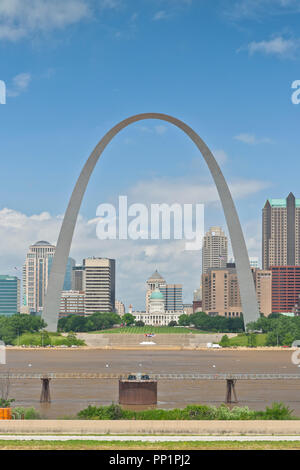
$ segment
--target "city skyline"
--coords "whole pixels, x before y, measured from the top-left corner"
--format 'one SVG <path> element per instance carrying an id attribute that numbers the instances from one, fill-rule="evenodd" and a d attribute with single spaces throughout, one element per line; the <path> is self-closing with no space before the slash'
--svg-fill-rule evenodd
<path id="1" fill-rule="evenodd" d="M 20 21 L 20 38 L 8 36 L 9 25 L 0 6 L 0 56 L 3 66 L 0 79 L 6 82 L 8 92 L 6 105 L 0 105 L 0 129 L 3 183 L 0 189 L 0 263 L 2 272 L 13 275 L 23 263 L 23 255 L 30 244 L 43 239 L 55 244 L 72 185 L 94 144 L 113 123 L 131 114 L 155 108 L 175 115 L 193 124 L 213 150 L 230 185 L 244 231 L 249 255 L 261 257 L 261 208 L 270 195 L 280 198 L 292 191 L 297 198 L 298 143 L 297 138 L 300 107 L 291 103 L 291 83 L 298 78 L 299 60 L 298 31 L 299 11 L 293 2 L 260 2 L 260 8 L 251 1 L 242 12 L 235 1 L 232 7 L 226 1 L 207 2 L 131 1 L 113 2 L 101 11 L 94 8 L 93 1 L 79 1 L 84 10 L 73 18 L 66 2 L 61 25 L 56 24 L 51 2 L 47 2 L 47 18 L 31 25 L 25 12 L 22 20 L 13 11 L 9 22 Z M 178 241 L 165 242 L 99 241 L 96 236 L 94 220 L 97 205 L 102 202 L 115 202 L 120 193 L 127 194 L 131 202 L 199 202 L 194 188 L 201 186 L 201 199 L 206 205 L 206 228 L 213 225 L 226 226 L 209 173 L 189 142 L 168 125 L 154 121 L 132 127 L 120 135 L 96 170 L 84 202 L 70 255 L 76 259 L 92 256 L 115 257 L 119 264 L 117 284 L 118 298 L 142 307 L 142 274 L 158 269 L 168 274 L 169 282 L 175 283 L 179 272 L 184 288 L 184 301 L 189 302 L 200 281 L 201 255 L 184 253 Z M 134 282 L 128 282 L 125 267 L 131 270 Z M 87 48 L 92 36 L 94 46 Z M 161 70 L 160 78 L 153 72 Z M 259 20 L 264 17 L 263 29 Z M 185 34 L 177 34 L 181 27 Z"/>

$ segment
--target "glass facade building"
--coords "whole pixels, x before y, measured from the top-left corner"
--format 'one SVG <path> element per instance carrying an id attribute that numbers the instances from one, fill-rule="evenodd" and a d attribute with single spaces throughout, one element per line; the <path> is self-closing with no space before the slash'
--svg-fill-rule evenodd
<path id="1" fill-rule="evenodd" d="M 17 277 L 13 276 L 4 275 L 0 275 L 0 315 L 10 316 L 20 312 L 20 281 Z"/>

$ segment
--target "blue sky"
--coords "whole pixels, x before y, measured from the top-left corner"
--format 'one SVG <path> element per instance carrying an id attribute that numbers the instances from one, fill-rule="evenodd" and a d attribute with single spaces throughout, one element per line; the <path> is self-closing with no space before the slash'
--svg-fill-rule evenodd
<path id="1" fill-rule="evenodd" d="M 8 93 L 6 105 L 0 105 L 0 142 L 1 164 L 0 207 L 0 272 L 12 274 L 23 263 L 28 245 L 42 238 L 56 243 L 61 219 L 77 177 L 87 157 L 105 132 L 117 122 L 133 114 L 150 111 L 171 114 L 183 120 L 196 130 L 214 152 L 232 189 L 245 234 L 250 256 L 260 256 L 261 236 L 261 209 L 267 197 L 284 197 L 291 191 L 299 198 L 299 140 L 300 106 L 291 103 L 291 83 L 300 78 L 300 0 L 292 0 L 151 0 L 0 0 L 0 79 L 5 81 Z M 133 125 L 121 133 L 106 150 L 95 171 L 85 197 L 71 253 L 79 263 L 84 256 L 109 256 L 117 258 L 117 297 L 137 308 L 144 308 L 144 281 L 157 266 L 169 282 L 183 282 L 186 303 L 192 300 L 192 291 L 199 286 L 201 270 L 201 253 L 185 253 L 179 243 L 98 241 L 94 225 L 87 222 L 95 217 L 97 204 L 116 201 L 119 194 L 126 194 L 134 202 L 205 202 L 206 226 L 225 223 L 208 170 L 194 146 L 179 130 L 157 120 Z M 162 200 L 168 191 L 168 201 Z"/>

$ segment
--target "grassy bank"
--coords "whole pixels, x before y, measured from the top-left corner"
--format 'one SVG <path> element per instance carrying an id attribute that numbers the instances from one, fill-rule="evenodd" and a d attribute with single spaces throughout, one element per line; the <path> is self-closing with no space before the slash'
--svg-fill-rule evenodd
<path id="1" fill-rule="evenodd" d="M 233 441 L 229 442 L 225 441 L 211 442 L 207 441 L 175 442 L 156 442 L 158 443 L 135 441 L 83 441 L 79 440 L 57 441 L 40 441 L 36 440 L 28 441 L 4 440 L 0 440 L 0 450 L 128 450 L 218 450 L 300 450 L 300 442 L 290 442 L 280 441 L 276 442 L 268 441 L 257 441 L 247 442 Z"/>
<path id="2" fill-rule="evenodd" d="M 94 331 L 88 332 L 94 334 L 187 334 L 191 333 L 196 334 L 204 334 L 202 333 L 210 334 L 210 331 L 204 331 L 191 328 L 179 327 L 173 327 L 163 326 L 159 327 L 147 326 L 141 327 L 130 326 L 126 327 L 122 327 L 103 330 Z"/>
<path id="3" fill-rule="evenodd" d="M 247 347 L 249 346 L 248 341 L 248 336 L 245 334 L 239 334 L 233 338 L 229 338 L 228 346 L 231 347 Z M 266 341 L 267 335 L 265 334 L 257 334 L 255 335 L 256 339 L 256 346 L 259 347 L 265 347 L 266 345 Z"/>

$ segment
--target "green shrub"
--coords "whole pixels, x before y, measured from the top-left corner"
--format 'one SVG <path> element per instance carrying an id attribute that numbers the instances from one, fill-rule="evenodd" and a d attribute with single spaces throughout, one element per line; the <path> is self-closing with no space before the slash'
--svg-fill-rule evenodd
<path id="1" fill-rule="evenodd" d="M 266 411 L 259 411 L 251 410 L 247 407 L 234 407 L 230 409 L 227 405 L 223 404 L 218 407 L 206 405 L 189 405 L 183 409 L 172 409 L 168 410 L 162 409 L 153 409 L 138 411 L 126 410 L 115 404 L 108 406 L 101 406 L 99 407 L 91 406 L 79 412 L 77 416 L 81 419 L 114 420 L 128 419 L 149 420 L 256 420 L 269 420 L 267 419 L 277 420 L 292 419 L 292 412 L 288 407 L 281 403 L 273 403 L 271 407 L 266 407 Z"/>
<path id="2" fill-rule="evenodd" d="M 275 420 L 287 420 L 292 418 L 292 414 L 293 410 L 292 410 L 281 402 L 279 403 L 273 403 L 271 407 L 266 407 L 265 413 L 264 415 L 264 419 Z"/>
<path id="3" fill-rule="evenodd" d="M 24 419 L 22 418 L 29 420 L 40 419 L 40 416 L 36 409 L 32 407 L 28 408 L 22 407 L 14 407 L 12 411 L 15 420 L 16 419 Z"/>

